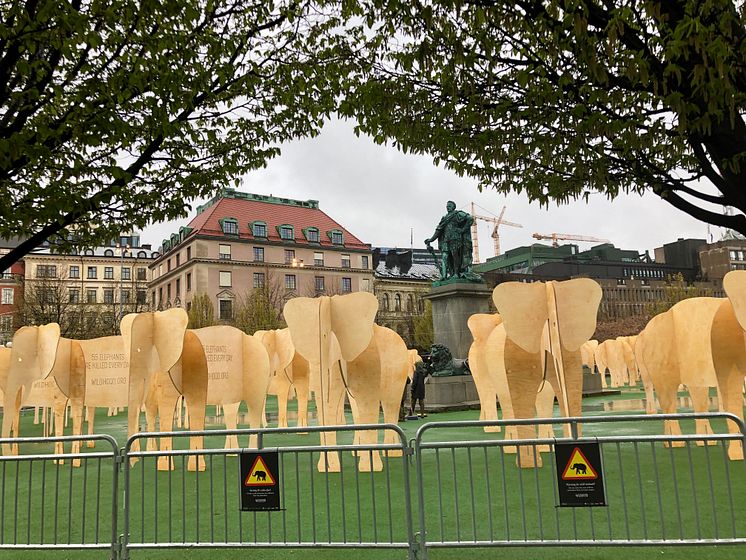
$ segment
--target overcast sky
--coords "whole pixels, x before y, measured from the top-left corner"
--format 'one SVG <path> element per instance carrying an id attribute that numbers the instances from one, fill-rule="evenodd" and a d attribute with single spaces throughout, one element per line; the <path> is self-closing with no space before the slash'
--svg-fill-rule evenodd
<path id="1" fill-rule="evenodd" d="M 445 210 L 446 200 L 453 199 L 458 207 L 468 211 L 470 202 L 478 203 L 477 213 L 498 215 L 503 206 L 508 206 L 503 219 L 522 224 L 524 228 L 502 227 L 500 235 L 502 250 L 537 242 L 531 234 L 557 232 L 608 239 L 619 248 L 653 252 L 654 248 L 681 237 L 707 238 L 707 226 L 670 206 L 653 195 L 623 195 L 611 202 L 599 194 L 592 196 L 587 204 L 582 200 L 565 205 L 542 208 L 536 203 L 529 204 L 524 195 L 511 194 L 506 196 L 493 191 L 478 192 L 475 181 L 434 165 L 430 157 L 404 154 L 392 147 L 376 145 L 369 137 L 355 137 L 352 122 L 334 121 L 328 123 L 319 137 L 295 141 L 283 146 L 281 155 L 270 162 L 267 168 L 245 176 L 239 190 L 296 199 L 314 199 L 319 201 L 321 209 L 366 243 L 376 246 L 409 248 L 412 230 L 415 247 L 424 247 L 424 239 L 430 236 Z M 142 232 L 142 243 L 152 243 L 155 248 L 168 236 L 191 219 L 193 212 L 188 219 L 152 225 Z M 479 220 L 479 243 L 481 261 L 494 255 L 490 224 Z M 712 232 L 717 240 L 721 231 L 713 226 Z M 577 242 L 582 250 L 594 244 Z"/>

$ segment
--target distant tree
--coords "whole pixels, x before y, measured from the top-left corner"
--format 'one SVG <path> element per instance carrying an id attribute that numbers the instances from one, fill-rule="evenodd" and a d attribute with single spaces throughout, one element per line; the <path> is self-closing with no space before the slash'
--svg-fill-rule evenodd
<path id="1" fill-rule="evenodd" d="M 210 297 L 205 293 L 197 293 L 192 299 L 190 308 L 188 312 L 188 328 L 192 329 L 196 329 L 215 325 L 214 308 Z"/>
<path id="2" fill-rule="evenodd" d="M 406 152 L 427 153 L 453 170 L 479 179 L 479 187 L 524 193 L 538 203 L 566 202 L 598 192 L 612 199 L 622 192 L 651 192 L 692 217 L 746 234 L 746 120 L 746 81 L 744 4 L 733 0 L 364 0 L 354 3 L 361 19 L 370 23 L 378 42 L 375 48 L 358 51 L 370 66 L 368 75 L 344 100 L 341 111 L 358 119 L 359 128 L 380 143 L 390 141 Z M 734 213 L 723 211 L 723 205 L 738 210 Z"/>
<path id="3" fill-rule="evenodd" d="M 117 236 L 122 229 L 185 216 L 191 199 L 213 195 L 218 185 L 237 180 L 244 172 L 263 167 L 279 153 L 278 144 L 295 137 L 315 135 L 334 107 L 349 70 L 345 67 L 336 2 L 303 0 L 185 0 L 173 2 L 66 0 L 5 1 L 0 4 L 0 191 L 0 237 L 18 236 L 27 239 L 0 259 L 1 271 L 47 239 L 64 247 L 71 245 L 96 246 Z"/>
<path id="4" fill-rule="evenodd" d="M 248 334 L 252 334 L 258 330 L 269 330 L 285 328 L 286 324 L 282 319 L 282 311 L 285 299 L 282 295 L 282 291 L 277 283 L 270 276 L 263 286 L 247 291 L 239 300 L 234 318 L 234 325 Z"/>
<path id="5" fill-rule="evenodd" d="M 695 297 L 712 297 L 712 290 L 708 288 L 688 284 L 681 273 L 678 273 L 673 276 L 669 276 L 666 282 L 663 299 L 649 303 L 647 311 L 651 317 L 666 311 L 682 300 Z"/>
<path id="6" fill-rule="evenodd" d="M 434 333 L 433 324 L 432 305 L 429 300 L 425 302 L 424 314 L 413 317 L 414 333 L 414 341 L 418 350 L 425 351 L 429 351 L 430 347 L 434 342 Z"/>

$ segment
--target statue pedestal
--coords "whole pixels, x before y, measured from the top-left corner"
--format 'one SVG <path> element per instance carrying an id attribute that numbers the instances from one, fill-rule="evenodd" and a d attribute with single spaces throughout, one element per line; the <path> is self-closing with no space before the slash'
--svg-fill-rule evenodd
<path id="1" fill-rule="evenodd" d="M 435 287 L 425 297 L 431 301 L 433 316 L 434 343 L 446 345 L 455 359 L 464 359 L 468 357 L 468 352 L 473 339 L 467 325 L 470 316 L 477 313 L 489 313 L 492 290 L 484 284 L 470 283 L 454 283 Z"/>
<path id="2" fill-rule="evenodd" d="M 473 379 L 471 375 L 458 375 L 443 377 L 429 377 L 425 387 L 425 410 L 432 412 L 439 412 L 472 409 L 479 409 L 480 405 Z"/>

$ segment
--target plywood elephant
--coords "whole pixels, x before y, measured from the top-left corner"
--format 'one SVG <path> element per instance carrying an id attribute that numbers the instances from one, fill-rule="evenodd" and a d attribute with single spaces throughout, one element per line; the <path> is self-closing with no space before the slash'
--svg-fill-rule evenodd
<path id="1" fill-rule="evenodd" d="M 288 328 L 276 330 L 254 332 L 253 336 L 262 342 L 267 352 L 270 362 L 270 380 L 267 392 L 271 395 L 276 395 L 278 400 L 278 427 L 288 427 L 287 416 L 288 401 L 294 389 L 298 401 L 298 426 L 307 426 L 307 409 L 309 393 L 308 377 L 303 375 L 304 371 L 303 367 L 293 368 L 293 361 L 296 354 Z M 292 375 L 297 372 L 297 376 Z"/>
<path id="2" fill-rule="evenodd" d="M 85 359 L 79 341 L 66 338 L 60 338 L 57 350 L 55 363 L 48 381 L 54 382 L 53 406 L 55 418 L 54 427 L 56 436 L 63 436 L 64 417 L 69 402 L 72 419 L 72 434 L 81 436 L 83 419 L 85 388 L 85 378 L 86 372 Z M 80 440 L 72 442 L 72 453 L 80 453 Z M 63 444 L 60 442 L 55 444 L 55 453 L 63 453 Z M 73 466 L 78 467 L 81 463 L 81 459 L 73 459 Z M 62 465 L 63 460 L 57 462 Z"/>
<path id="3" fill-rule="evenodd" d="M 707 412 L 709 408 L 709 388 L 717 386 L 710 336 L 713 319 L 723 300 L 719 298 L 699 297 L 680 301 L 667 311 L 652 318 L 637 339 L 636 345 L 644 374 L 643 379 L 650 378 L 663 413 L 675 413 L 677 409 L 678 389 L 681 384 L 685 385 L 691 397 L 695 412 Z M 666 420 L 664 424 L 665 434 L 680 435 L 681 430 L 677 420 Z M 708 419 L 695 420 L 697 434 L 713 433 Z M 685 442 L 673 442 L 673 446 L 683 446 Z"/>
<path id="4" fill-rule="evenodd" d="M 723 286 L 727 295 L 718 308 L 713 319 L 711 334 L 712 355 L 719 391 L 721 410 L 734 414 L 744 420 L 744 379 L 746 375 L 746 271 L 731 271 L 724 277 Z M 730 441 L 727 454 L 731 460 L 744 460 L 743 442 L 739 441 Z M 740 429 L 735 423 L 728 421 L 729 433 L 739 433 Z"/>
<path id="5" fill-rule="evenodd" d="M 340 365 L 341 358 L 348 363 L 353 361 L 367 349 L 373 337 L 374 320 L 378 307 L 377 297 L 364 291 L 340 296 L 309 298 L 300 297 L 289 300 L 284 307 L 284 315 L 296 351 L 309 362 L 310 386 L 315 396 L 319 425 L 332 425 L 339 421 L 345 394 L 345 387 Z M 320 471 L 340 471 L 338 453 L 322 453 L 318 466 Z M 321 445 L 336 445 L 336 432 L 321 432 Z"/>
<path id="6" fill-rule="evenodd" d="M 238 408 L 242 401 L 247 403 L 250 427 L 256 429 L 261 428 L 262 414 L 270 381 L 270 359 L 264 346 L 258 337 L 253 337 L 234 327 L 228 326 L 212 326 L 191 331 L 195 336 L 195 340 L 204 350 L 207 357 L 208 379 L 206 398 L 207 404 L 223 406 L 227 429 L 236 429 Z M 237 435 L 226 437 L 226 449 L 238 448 Z M 250 447 L 256 447 L 257 437 L 252 435 L 249 442 Z"/>
<path id="7" fill-rule="evenodd" d="M 580 347 L 589 340 L 596 328 L 596 316 L 602 293 L 599 285 L 593 280 L 581 278 L 562 282 L 530 283 L 510 282 L 499 284 L 493 292 L 493 300 L 502 319 L 506 334 L 504 357 L 507 382 L 515 418 L 532 418 L 536 413 L 537 397 L 543 382 L 548 381 L 557 397 L 562 415 L 580 416 L 583 374 Z M 541 456 L 528 446 L 520 446 L 519 464 L 523 467 L 541 466 Z M 531 426 L 521 426 L 516 430 L 520 439 L 536 437 Z M 545 362 L 545 368 L 536 368 L 535 354 L 540 354 Z M 564 429 L 569 435 L 569 425 Z"/>
<path id="8" fill-rule="evenodd" d="M 2 438 L 11 438 L 11 433 L 18 438 L 19 416 L 23 393 L 29 393 L 33 382 L 46 378 L 52 370 L 55 362 L 60 333 L 59 324 L 52 323 L 41 326 L 25 326 L 17 330 L 13 337 L 13 342 L 9 357 L 4 357 L 7 362 L 7 368 L 0 368 L 0 386 L 4 393 L 4 398 L 2 428 Z M 17 445 L 3 444 L 2 451 L 4 455 L 17 454 Z"/>
<path id="9" fill-rule="evenodd" d="M 160 430 L 172 430 L 176 404 L 180 395 L 184 395 L 190 414 L 190 429 L 197 431 L 203 430 L 207 395 L 207 361 L 201 344 L 194 333 L 186 330 L 188 319 L 187 312 L 179 307 L 161 312 L 152 312 L 125 315 L 120 324 L 130 372 L 128 386 L 128 431 L 130 435 L 138 431 L 140 410 L 150 391 L 156 390 Z M 204 457 L 189 456 L 188 470 L 204 469 Z M 166 457 L 160 457 L 158 466 L 160 470 L 172 468 L 172 462 Z M 202 437 L 192 437 L 189 448 L 198 449 L 202 448 Z M 161 438 L 161 450 L 171 450 L 171 438 Z M 133 444 L 133 450 L 139 450 L 139 441 Z"/>
<path id="10" fill-rule="evenodd" d="M 391 329 L 374 324 L 372 339 L 368 346 L 356 359 L 346 362 L 347 384 L 355 424 L 373 424 L 379 422 L 379 413 L 382 409 L 384 423 L 394 423 L 398 421 L 401 399 L 412 360 L 409 351 L 400 335 Z M 378 451 L 364 452 L 360 454 L 359 471 L 380 471 L 383 467 Z M 356 434 L 356 440 L 365 445 L 375 444 L 378 436 L 375 431 L 367 430 Z M 384 437 L 384 444 L 396 444 L 400 441 L 395 433 L 386 430 Z M 397 450 L 390 450 L 389 456 L 400 456 L 401 452 Z"/>

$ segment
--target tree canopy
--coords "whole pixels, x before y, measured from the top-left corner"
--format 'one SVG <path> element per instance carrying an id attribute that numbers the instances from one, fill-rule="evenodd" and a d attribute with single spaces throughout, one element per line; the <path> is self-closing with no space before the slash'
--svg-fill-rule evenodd
<path id="1" fill-rule="evenodd" d="M 361 0 L 357 5 L 358 14 L 377 30 L 378 47 L 366 52 L 373 69 L 345 100 L 341 111 L 359 120 L 359 130 L 372 135 L 379 142 L 394 141 L 402 150 L 430 154 L 456 172 L 478 178 L 481 188 L 525 192 L 530 200 L 567 202 L 599 191 L 613 198 L 621 192 L 653 192 L 675 207 L 700 220 L 746 233 L 746 189 L 744 104 L 746 100 L 746 36 L 743 1 L 724 0 Z"/>
<path id="2" fill-rule="evenodd" d="M 92 246 L 118 237 L 123 229 L 185 216 L 191 199 L 208 196 L 249 170 L 262 167 L 278 153 L 278 144 L 293 137 L 315 135 L 334 106 L 347 70 L 334 40 L 340 23 L 317 2 L 306 0 L 172 0 L 158 2 L 139 0 L 28 0 L 0 3 L 0 193 L 0 238 L 16 236 L 28 239 L 0 260 L 0 271 L 48 239 L 66 249 L 71 244 Z"/>

